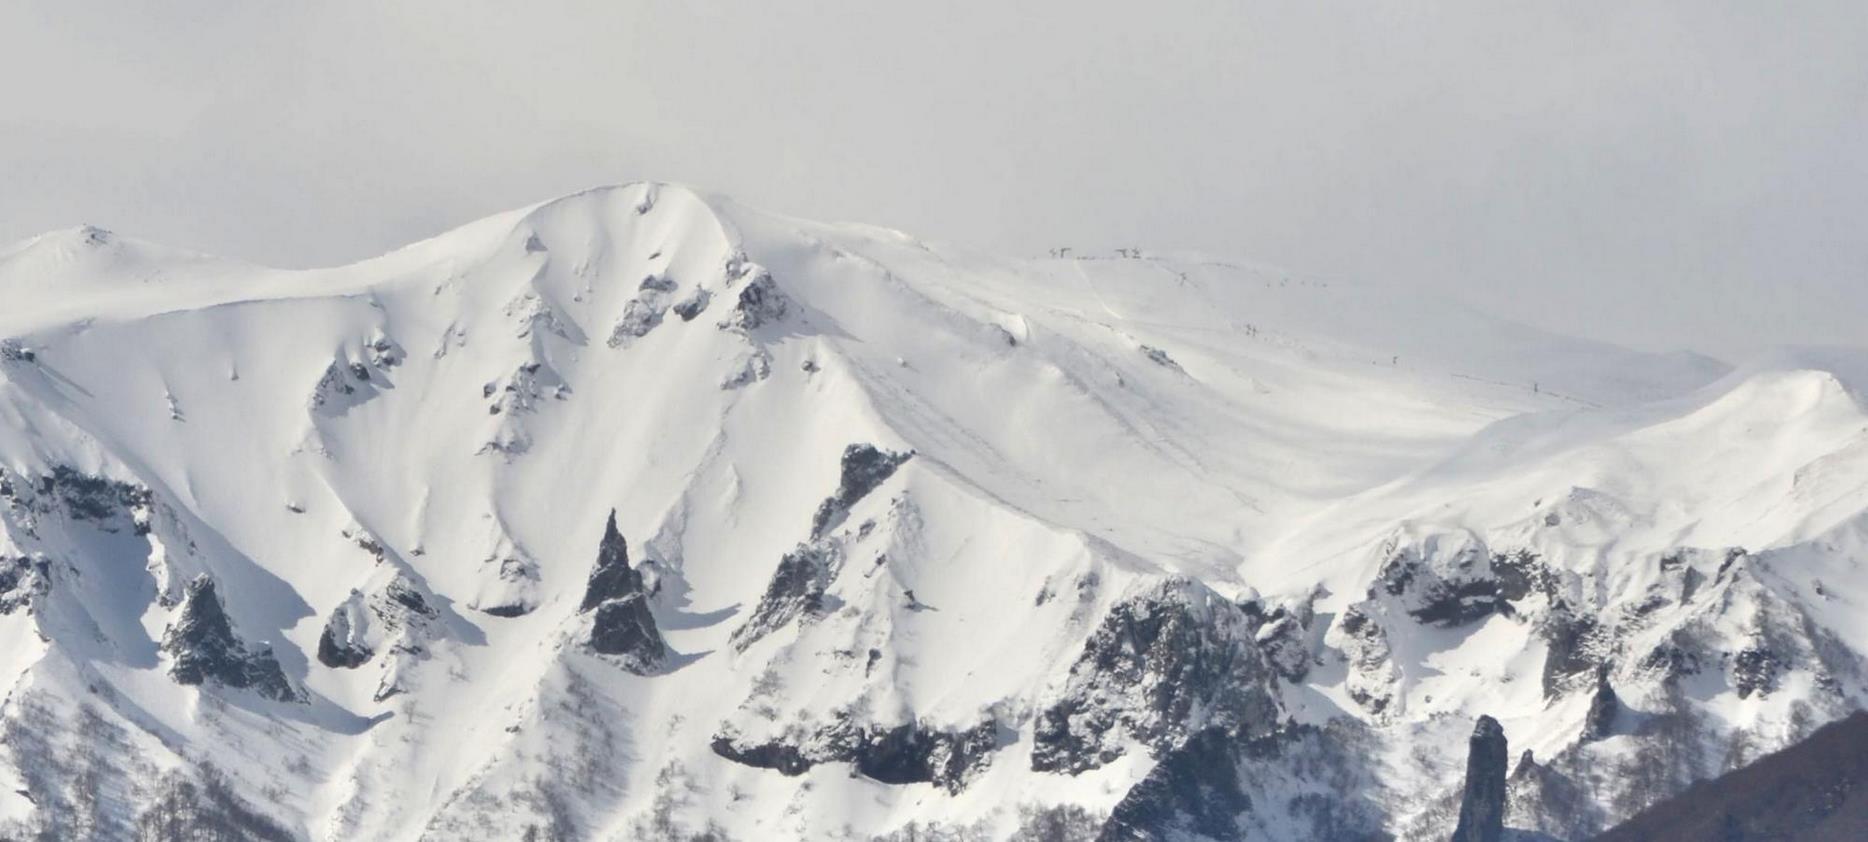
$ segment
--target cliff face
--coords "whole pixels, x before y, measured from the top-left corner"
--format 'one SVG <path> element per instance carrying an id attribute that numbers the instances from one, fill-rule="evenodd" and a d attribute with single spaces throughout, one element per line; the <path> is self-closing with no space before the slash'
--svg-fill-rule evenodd
<path id="1" fill-rule="evenodd" d="M 1506 809 L 1506 766 L 1509 756 L 1508 741 L 1501 725 L 1489 716 L 1481 716 L 1469 741 L 1463 792 L 1460 803 L 1458 822 L 1452 835 L 1452 842 L 1499 842 L 1504 836 L 1504 821 Z"/>

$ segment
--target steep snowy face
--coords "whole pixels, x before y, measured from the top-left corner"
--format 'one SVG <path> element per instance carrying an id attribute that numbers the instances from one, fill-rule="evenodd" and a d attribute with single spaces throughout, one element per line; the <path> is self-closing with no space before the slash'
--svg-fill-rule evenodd
<path id="1" fill-rule="evenodd" d="M 1643 355 L 1532 332 L 1449 307 L 1202 258 L 993 259 L 939 250 L 895 232 L 784 219 L 669 185 L 602 188 L 502 215 L 354 266 L 290 273 L 171 251 L 92 229 L 53 233 L 0 253 L 0 713 L 0 835 L 156 839 L 189 821 L 257 839 L 1109 838 L 1446 838 L 1459 818 L 1465 731 L 1487 714 L 1523 757 L 1505 782 L 1505 826 L 1579 837 L 1860 705 L 1868 632 L 1855 609 L 1868 533 L 1868 425 L 1859 360 L 1806 356 L 1731 371 L 1700 357 Z"/>

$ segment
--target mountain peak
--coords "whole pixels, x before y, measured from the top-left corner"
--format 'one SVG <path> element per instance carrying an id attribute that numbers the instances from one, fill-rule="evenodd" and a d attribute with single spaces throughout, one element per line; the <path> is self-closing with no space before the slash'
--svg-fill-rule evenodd
<path id="1" fill-rule="evenodd" d="M 929 248 L 895 231 L 784 218 L 674 185 L 600 187 L 497 215 L 368 261 L 305 271 L 261 269 L 79 232 L 50 237 L 0 263 L 0 635 L 9 748 L 0 775 L 31 798 L 0 804 L 0 835 L 82 837 L 88 827 L 128 828 L 164 809 L 130 771 L 171 767 L 222 808 L 306 838 L 720 837 L 919 836 L 934 824 L 989 838 L 1133 832 L 1286 838 L 1446 837 L 1459 818 L 1458 748 L 1478 715 L 1488 751 L 1480 794 L 1539 809 L 1504 826 L 1584 836 L 1683 786 L 1709 762 L 1686 747 L 1721 746 L 1733 762 L 1868 693 L 1850 662 L 1868 643 L 1856 614 L 1866 511 L 1861 416 L 1839 357 L 1741 371 L 1526 330 L 1467 310 L 1235 262 L 1125 254 L 1032 261 Z M 1496 788 L 1507 731 L 1541 760 Z M 1600 804 L 1575 792 L 1627 792 Z"/>

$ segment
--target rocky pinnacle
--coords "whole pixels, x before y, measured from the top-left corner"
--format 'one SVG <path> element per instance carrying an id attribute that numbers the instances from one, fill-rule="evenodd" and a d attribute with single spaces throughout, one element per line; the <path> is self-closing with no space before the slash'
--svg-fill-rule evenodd
<path id="1" fill-rule="evenodd" d="M 1470 738 L 1465 784 L 1457 828 L 1451 838 L 1453 842 L 1499 842 L 1503 837 L 1508 746 L 1504 731 L 1498 722 L 1489 716 L 1480 716 Z"/>

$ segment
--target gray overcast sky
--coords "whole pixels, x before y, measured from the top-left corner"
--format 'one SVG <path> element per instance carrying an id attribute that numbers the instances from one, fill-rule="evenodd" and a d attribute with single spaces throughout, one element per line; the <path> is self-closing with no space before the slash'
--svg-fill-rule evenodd
<path id="1" fill-rule="evenodd" d="M 883 224 L 958 246 L 1032 255 L 1056 245 L 1193 249 L 1280 264 L 1300 272 L 1443 293 L 1544 327 L 1652 348 L 1692 347 L 1735 358 L 1774 343 L 1868 343 L 1868 8 L 1861 0 L 1826 2 L 1258 2 L 1251 0 L 884 2 L 877 0 L 538 0 L 522 1 L 7 0 L 0 20 L 0 242 L 84 221 L 159 241 L 286 266 L 348 262 L 493 212 L 595 184 L 649 178 L 694 183 L 782 213 Z"/>

